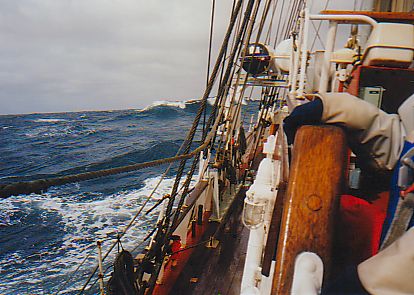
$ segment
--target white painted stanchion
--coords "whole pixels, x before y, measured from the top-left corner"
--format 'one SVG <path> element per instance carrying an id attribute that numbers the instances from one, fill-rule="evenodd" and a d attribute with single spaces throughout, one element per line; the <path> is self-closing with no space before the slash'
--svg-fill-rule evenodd
<path id="1" fill-rule="evenodd" d="M 323 277 L 323 263 L 320 257 L 316 254 L 312 252 L 303 252 L 297 256 L 295 263 L 294 275 L 293 280 L 291 294 L 298 295 L 315 295 L 319 294 L 321 289 Z"/>

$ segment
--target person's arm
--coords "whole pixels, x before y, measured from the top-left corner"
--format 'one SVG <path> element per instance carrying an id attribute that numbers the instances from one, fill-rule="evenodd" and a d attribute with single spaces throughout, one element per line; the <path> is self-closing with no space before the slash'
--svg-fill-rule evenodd
<path id="1" fill-rule="evenodd" d="M 323 105 L 323 111 L 321 121 L 328 124 L 338 124 L 344 126 L 349 134 L 350 144 L 354 149 L 354 152 L 360 157 L 367 157 L 372 160 L 375 167 L 384 170 L 392 170 L 398 160 L 403 144 L 405 131 L 398 115 L 394 114 L 388 114 L 369 103 L 356 97 L 346 93 L 328 93 L 319 95 Z"/>
<path id="2" fill-rule="evenodd" d="M 376 169 L 388 171 L 392 170 L 398 159 L 401 152 L 405 135 L 405 130 L 398 114 L 388 114 L 369 103 L 347 93 L 327 93 L 325 94 L 320 94 L 311 102 L 296 107 L 290 115 L 284 119 L 285 129 L 289 142 L 292 143 L 297 129 L 302 125 L 317 124 L 334 124 L 342 126 L 346 131 L 349 145 L 353 151 L 359 158 L 365 162 L 366 166 Z"/>

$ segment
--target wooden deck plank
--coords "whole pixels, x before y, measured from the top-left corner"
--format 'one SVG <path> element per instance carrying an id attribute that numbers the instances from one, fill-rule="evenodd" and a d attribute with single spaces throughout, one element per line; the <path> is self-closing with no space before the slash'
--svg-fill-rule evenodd
<path id="1" fill-rule="evenodd" d="M 186 268 L 178 280 L 178 282 L 170 294 L 184 295 L 195 294 L 209 294 L 231 295 L 240 294 L 240 287 L 246 252 L 249 232 L 242 224 L 241 219 L 242 202 L 243 198 L 239 198 L 237 208 L 232 216 L 227 222 L 223 231 L 219 238 L 220 242 L 216 249 L 207 248 L 203 246 L 197 249 L 193 256 L 187 264 Z M 190 284 L 190 278 L 197 278 L 197 282 Z M 214 234 L 213 230 L 210 234 Z"/>

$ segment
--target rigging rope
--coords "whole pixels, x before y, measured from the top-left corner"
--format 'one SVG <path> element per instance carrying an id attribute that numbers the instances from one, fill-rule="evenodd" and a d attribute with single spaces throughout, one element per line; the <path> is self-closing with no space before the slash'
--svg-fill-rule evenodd
<path id="1" fill-rule="evenodd" d="M 114 249 L 118 242 L 126 233 L 137 220 L 138 222 L 143 215 L 139 216 L 153 195 L 167 174 L 172 166 L 172 162 L 166 169 L 160 179 L 150 193 L 143 203 L 140 208 L 128 224 L 118 236 L 116 240 L 109 249 L 104 256 L 103 261 L 109 256 L 110 252 Z M 98 264 L 95 268 L 84 285 L 80 292 L 81 295 L 98 269 Z M 150 233 L 132 252 L 149 238 L 155 231 L 156 226 Z M 177 157 L 183 148 L 184 142 L 180 147 L 176 154 Z M 97 279 L 92 286 L 96 283 Z M 75 272 L 79 269 L 78 268 Z"/>
<path id="2" fill-rule="evenodd" d="M 205 106 L 206 99 L 211 91 L 217 75 L 221 62 L 226 50 L 231 34 L 233 30 L 237 15 L 241 7 L 241 0 L 235 9 L 234 13 L 232 17 L 224 40 L 218 57 L 215 66 L 211 75 L 209 83 L 203 97 L 202 102 L 202 106 Z M 169 228 L 169 216 L 171 212 L 175 197 L 177 193 L 177 189 L 186 163 L 186 159 L 184 159 L 180 164 L 172 191 L 170 200 L 167 207 L 166 214 L 166 219 L 165 223 Z M 200 119 L 201 114 L 200 110 L 196 116 L 191 129 L 187 137 L 187 145 L 186 149 L 184 153 L 189 149 L 195 133 L 196 127 Z M 215 103 L 212 113 L 208 121 L 206 130 L 211 125 L 217 103 Z M 205 134 L 204 132 L 203 137 L 204 142 L 209 142 L 205 140 Z"/>
<path id="3" fill-rule="evenodd" d="M 276 0 L 277 1 L 273 1 L 273 7 L 272 14 L 268 28 L 265 40 L 265 44 L 269 44 L 270 46 L 270 37 L 272 32 L 273 22 L 277 7 L 278 1 Z"/>
<path id="4" fill-rule="evenodd" d="M 254 25 L 256 20 L 259 9 L 260 3 L 262 1 L 257 1 L 256 5 L 253 12 L 253 15 L 250 20 L 251 21 L 247 30 L 244 34 L 242 42 L 240 43 L 244 50 L 242 51 L 241 62 L 237 71 L 237 75 L 236 82 L 233 86 L 233 93 L 231 98 L 230 105 L 234 104 L 236 100 L 237 88 L 240 86 L 239 83 L 241 75 L 241 69 L 243 65 L 247 52 L 247 48 L 250 41 L 253 30 Z M 247 71 L 242 88 L 237 99 L 238 103 L 234 114 L 232 113 L 228 114 L 226 120 L 230 120 L 230 118 L 237 118 L 239 114 L 241 108 L 242 100 L 246 87 L 249 74 L 249 71 Z M 224 134 L 221 135 L 220 139 L 219 148 L 223 144 L 227 144 L 231 139 L 236 122 L 233 120 L 231 125 L 226 134 L 226 139 L 223 138 Z M 265 21 L 266 17 L 262 17 L 261 21 L 256 38 L 255 44 L 257 45 L 261 35 Z M 233 68 L 232 78 L 236 70 Z M 227 90 L 230 88 L 228 86 Z M 264 13 L 267 15 L 267 12 Z M 252 64 L 249 65 L 252 66 Z"/>
<path id="5" fill-rule="evenodd" d="M 96 266 L 92 272 L 89 276 L 86 282 L 83 286 L 79 293 L 79 295 L 83 294 L 83 293 L 91 280 L 96 273 L 99 267 L 97 264 Z M 149 232 L 146 236 L 131 252 L 133 252 L 138 248 L 144 244 L 153 234 L 154 233 L 156 228 L 155 228 Z M 105 260 L 113 249 L 118 243 L 118 238 L 117 240 L 110 248 L 102 259 L 102 263 Z M 95 282 L 91 285 L 91 288 L 95 285 L 99 278 L 97 278 Z M 104 273 L 106 273 L 106 271 L 113 265 L 110 265 L 105 269 Z"/>
<path id="6" fill-rule="evenodd" d="M 60 287 L 56 293 L 55 294 L 55 295 L 59 294 L 68 283 L 73 279 L 74 275 L 78 272 L 81 267 L 90 257 L 95 249 L 96 249 L 97 245 L 98 244 L 94 244 L 95 246 L 90 249 L 88 253 L 83 260 L 78 266 L 70 275 Z"/>
<path id="7" fill-rule="evenodd" d="M 257 1 L 256 0 L 256 5 L 254 11 L 253 10 L 253 15 L 250 19 L 250 23 L 246 39 L 244 42 L 239 41 L 241 45 L 242 43 L 246 48 L 246 46 L 249 42 L 254 24 L 256 19 L 260 4 L 261 0 Z M 185 187 L 184 191 L 185 193 L 188 189 L 191 179 L 196 167 L 199 155 L 197 155 L 193 161 L 193 163 L 188 176 L 184 185 Z M 180 210 L 184 202 L 184 200 L 186 195 L 184 192 L 181 198 L 177 207 L 177 210 L 172 223 L 174 225 L 177 221 L 179 217 Z M 233 94 L 232 101 L 235 99 L 235 94 L 238 92 L 235 90 Z M 262 19 L 262 23 L 261 23 L 260 27 L 261 29 L 264 23 Z M 237 109 L 239 110 L 241 105 L 241 103 L 240 102 Z M 243 53 L 242 61 L 243 63 L 243 58 L 245 54 L 245 50 Z M 231 128 L 228 134 L 232 133 Z M 260 32 L 258 36 L 259 38 L 261 31 L 261 30 L 258 31 Z M 239 99 L 243 98 L 242 97 L 242 94 L 241 94 Z M 236 122 L 232 122 L 233 124 Z M 236 86 L 234 87 L 237 87 L 237 83 Z M 239 81 L 239 79 L 236 80 Z M 234 70 L 233 73 L 234 75 Z M 227 79 L 230 80 L 232 79 Z"/>
<path id="8" fill-rule="evenodd" d="M 279 15 L 279 19 L 277 27 L 277 31 L 276 31 L 274 43 L 273 47 L 275 48 L 278 44 L 279 38 L 279 31 L 281 27 L 281 23 L 283 12 L 285 1 L 286 0 L 283 0 L 282 3 L 281 9 Z"/>
<path id="9" fill-rule="evenodd" d="M 262 14 L 262 16 L 258 31 L 256 40 L 257 39 L 258 40 L 262 33 L 267 17 L 270 10 L 271 2 L 271 0 L 266 0 L 264 11 Z"/>
<path id="10" fill-rule="evenodd" d="M 159 229 L 160 239 L 163 235 L 162 243 L 156 247 L 159 249 L 168 242 L 169 236 L 171 235 L 169 222 L 176 191 L 177 185 L 184 169 L 185 161 L 181 161 L 180 165 L 171 195 L 172 196 L 166 210 L 166 216 L 163 227 Z M 225 91 L 225 87 L 229 78 L 232 67 L 232 62 L 234 58 L 243 33 L 245 29 L 241 29 L 236 38 L 237 48 L 234 48 L 229 58 L 228 66 L 222 82 L 219 88 L 219 93 L 207 124 L 207 128 L 211 125 L 216 109 L 218 99 L 222 98 Z M 227 45 L 239 11 L 241 7 L 242 1 L 239 1 L 236 7 L 229 26 L 225 39 L 221 48 L 218 60 L 212 74 L 210 81 L 215 79 L 214 74 L 216 75 L 222 58 L 227 47 Z M 163 258 L 166 253 L 166 249 L 164 248 L 161 253 L 156 259 L 156 263 L 154 268 L 154 272 L 151 276 L 149 283 L 150 288 L 147 293 L 151 294 L 155 285 L 156 280 L 162 264 Z M 250 0 L 246 6 L 244 18 L 241 27 L 246 28 L 255 0 Z M 217 116 L 214 126 L 217 128 L 220 121 L 220 116 Z M 191 129 L 188 138 L 192 140 L 194 133 Z M 210 87 L 207 88 L 206 93 L 211 91 Z M 203 140 L 206 141 L 205 134 L 203 134 Z M 196 116 L 195 122 L 197 120 L 199 116 Z M 212 87 L 212 82 L 208 85 Z"/>
<path id="11" fill-rule="evenodd" d="M 206 87 L 208 87 L 209 80 L 210 74 L 210 67 L 211 59 L 212 45 L 213 31 L 214 25 L 215 5 L 216 0 L 213 0 L 212 5 L 211 14 L 210 27 L 209 46 L 208 54 L 207 67 L 207 73 L 206 77 L 207 81 L 206 82 Z M 205 107 L 203 114 L 203 135 L 205 132 L 206 114 L 206 110 L 207 110 Z"/>
<path id="12" fill-rule="evenodd" d="M 316 40 L 316 38 L 318 38 L 323 48 L 324 50 L 325 48 L 325 46 L 322 39 L 321 38 L 319 34 L 320 29 L 323 21 L 319 21 L 317 29 L 315 26 L 314 22 L 311 21 L 311 23 L 315 31 L 315 36 L 312 43 L 310 51 L 312 51 L 314 47 Z M 322 10 L 326 10 L 329 4 L 329 0 L 326 0 L 325 2 L 324 9 Z"/>
<path id="13" fill-rule="evenodd" d="M 156 254 L 160 248 L 168 242 L 170 225 L 169 221 L 179 182 L 185 167 L 186 159 L 181 161 L 177 173 L 176 179 L 172 190 L 171 197 L 168 203 L 164 223 L 159 228 L 156 235 L 156 240 L 160 242 L 156 244 L 156 249 L 147 253 L 152 256 L 155 252 L 155 263 L 154 272 L 151 276 L 149 282 L 150 289 L 149 287 L 148 293 L 150 294 L 155 286 L 155 282 L 161 267 L 163 258 L 165 254 L 166 249 L 163 249 L 160 254 Z M 187 144 L 184 154 L 188 152 L 195 133 L 196 128 L 200 119 L 203 108 L 206 103 L 206 99 L 211 91 L 214 83 L 224 55 L 227 50 L 227 46 L 238 15 L 241 8 L 242 1 L 240 0 L 235 7 L 234 12 L 232 16 L 215 65 L 208 84 L 202 99 L 202 104 L 194 120 L 192 127 L 189 132 L 186 140 Z M 208 137 L 204 131 L 203 139 L 207 146 L 209 141 L 218 125 L 219 121 L 217 119 Z M 207 125 L 206 129 L 211 125 L 218 99 L 217 98 Z"/>
<path id="14" fill-rule="evenodd" d="M 191 158 L 204 149 L 209 143 L 204 143 L 192 152 L 173 157 L 160 159 L 156 160 L 119 167 L 75 174 L 64 176 L 45 179 L 41 179 L 27 182 L 21 182 L 5 184 L 0 185 L 0 198 L 6 198 L 15 195 L 35 193 L 40 193 L 53 186 L 58 186 L 70 183 L 89 180 L 102 177 L 139 170 L 147 168 Z"/>

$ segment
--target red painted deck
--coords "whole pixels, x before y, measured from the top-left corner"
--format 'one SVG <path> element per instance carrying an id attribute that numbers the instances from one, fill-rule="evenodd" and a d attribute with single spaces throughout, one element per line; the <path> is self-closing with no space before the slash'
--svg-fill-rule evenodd
<path id="1" fill-rule="evenodd" d="M 232 215 L 226 223 L 219 237 L 220 242 L 217 248 L 213 249 L 202 246 L 198 248 L 193 254 L 182 274 L 178 279 L 176 284 L 170 294 L 179 295 L 207 294 L 232 295 L 240 294 L 241 279 L 245 260 L 249 232 L 243 225 L 241 221 L 241 213 L 244 195 L 243 192 L 238 198 Z"/>
<path id="2" fill-rule="evenodd" d="M 186 247 L 176 254 L 177 263 L 174 267 L 171 259 L 168 261 L 164 268 L 164 274 L 161 285 L 157 283 L 152 294 L 157 295 L 163 295 L 170 294 L 170 292 L 180 274 L 183 270 L 191 256 L 196 248 L 191 247 L 203 241 L 202 239 L 203 235 L 209 227 L 209 222 L 208 220 L 212 212 L 205 212 L 203 215 L 203 221 L 202 225 L 196 225 L 196 234 L 197 235 L 193 236 L 190 230 L 187 236 L 187 243 Z"/>

